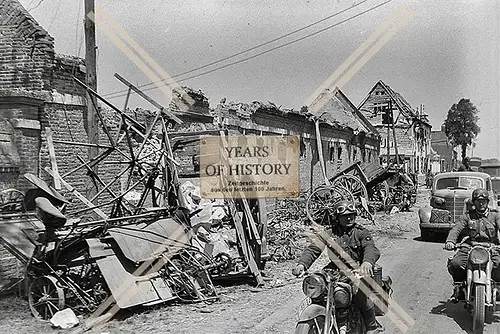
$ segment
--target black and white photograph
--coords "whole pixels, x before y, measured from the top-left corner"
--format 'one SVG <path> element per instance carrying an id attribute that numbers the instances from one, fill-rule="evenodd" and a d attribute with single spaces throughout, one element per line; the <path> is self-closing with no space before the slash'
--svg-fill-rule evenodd
<path id="1" fill-rule="evenodd" d="M 102 334 L 169 333 L 368 334 L 385 333 L 500 334 L 500 2 L 493 0 L 126 0 L 0 0 L 0 333 L 91 333 Z"/>

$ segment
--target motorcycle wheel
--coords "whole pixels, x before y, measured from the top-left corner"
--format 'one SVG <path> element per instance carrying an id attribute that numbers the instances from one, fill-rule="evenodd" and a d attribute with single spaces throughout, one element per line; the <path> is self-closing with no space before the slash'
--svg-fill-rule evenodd
<path id="1" fill-rule="evenodd" d="M 474 308 L 473 311 L 473 334 L 483 334 L 484 329 L 485 317 L 485 285 L 476 285 L 475 288 Z"/>
<path id="2" fill-rule="evenodd" d="M 306 322 L 302 322 L 298 323 L 295 330 L 295 334 L 320 334 L 322 333 L 322 329 L 325 321 L 324 316 L 319 316 Z"/>

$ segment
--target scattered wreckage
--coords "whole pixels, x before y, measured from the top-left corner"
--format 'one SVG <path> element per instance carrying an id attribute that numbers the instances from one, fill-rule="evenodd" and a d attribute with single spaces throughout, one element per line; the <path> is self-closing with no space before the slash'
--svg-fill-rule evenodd
<path id="1" fill-rule="evenodd" d="M 5 191 L 0 214 L 0 243 L 24 264 L 26 270 L 25 277 L 21 277 L 8 286 L 24 281 L 31 313 L 38 318 L 49 319 L 60 310 L 70 308 L 78 314 L 92 314 L 94 318 L 120 309 L 139 305 L 148 306 L 172 300 L 210 303 L 219 298 L 213 281 L 246 277 L 258 285 L 264 283 L 260 270 L 264 268 L 267 257 L 265 206 L 258 200 L 237 199 L 203 202 L 199 196 L 199 188 L 188 181 L 181 185 L 173 152 L 185 135 L 170 140 L 167 122 L 182 122 L 176 115 L 162 107 L 124 79 L 116 76 L 131 89 L 135 91 L 158 108 L 153 121 L 145 126 L 111 104 L 80 81 L 74 79 L 91 94 L 113 109 L 121 121 L 116 134 L 112 134 L 100 110 L 96 108 L 104 132 L 110 145 L 93 145 L 100 148 L 100 152 L 87 162 L 77 155 L 80 165 L 63 175 L 59 175 L 53 148 L 49 147 L 52 168 L 46 167 L 45 171 L 53 178 L 53 186 L 31 173 L 23 175 L 34 187 L 25 193 L 11 189 Z M 89 199 L 82 195 L 66 180 L 69 175 L 82 170 L 86 171 L 93 183 L 99 187 L 94 197 Z M 122 156 L 119 163 L 124 168 L 110 181 L 106 181 L 93 171 L 96 165 L 115 162 L 116 155 Z M 66 189 L 66 193 L 82 202 L 75 206 L 57 188 L 57 183 Z M 68 142 L 53 140 L 54 143 L 84 147 L 93 146 L 88 143 Z M 125 178 L 127 183 L 118 184 Z"/>

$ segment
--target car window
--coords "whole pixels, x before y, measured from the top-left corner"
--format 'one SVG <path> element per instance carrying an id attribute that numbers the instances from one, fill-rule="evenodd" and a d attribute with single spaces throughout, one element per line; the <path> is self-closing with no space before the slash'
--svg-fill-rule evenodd
<path id="1" fill-rule="evenodd" d="M 452 178 L 442 178 L 436 181 L 436 188 L 437 190 L 441 189 L 454 188 L 458 186 L 459 177 L 454 177 Z"/>
<path id="2" fill-rule="evenodd" d="M 496 194 L 500 193 L 500 179 L 493 179 L 492 181 L 492 185 L 493 189 Z"/>
<path id="3" fill-rule="evenodd" d="M 480 178 L 464 177 L 460 177 L 459 186 L 460 187 L 464 187 L 470 189 L 483 188 L 483 180 L 479 179 Z"/>
<path id="4" fill-rule="evenodd" d="M 436 183 L 436 190 L 442 189 L 446 189 L 451 188 L 449 189 L 460 187 L 469 189 L 484 188 L 483 180 L 479 178 L 469 177 L 451 177 L 449 178 L 445 178 L 439 179 Z M 485 186 L 489 188 L 489 184 Z"/>

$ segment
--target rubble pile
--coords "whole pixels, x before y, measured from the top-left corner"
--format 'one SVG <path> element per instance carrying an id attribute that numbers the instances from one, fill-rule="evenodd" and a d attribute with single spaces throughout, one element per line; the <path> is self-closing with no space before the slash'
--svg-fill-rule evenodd
<path id="1" fill-rule="evenodd" d="M 270 260 L 278 262 L 295 259 L 299 256 L 305 246 L 302 241 L 305 229 L 304 222 L 307 218 L 305 206 L 305 201 L 289 199 L 282 199 L 276 202 L 275 209 L 268 214 L 268 229 L 267 234 L 270 256 Z"/>

